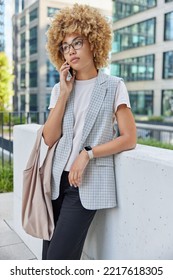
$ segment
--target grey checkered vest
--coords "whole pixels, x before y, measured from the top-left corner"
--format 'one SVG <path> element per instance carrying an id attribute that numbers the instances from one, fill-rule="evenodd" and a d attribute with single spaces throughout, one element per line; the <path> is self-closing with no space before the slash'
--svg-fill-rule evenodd
<path id="1" fill-rule="evenodd" d="M 120 78 L 109 76 L 99 71 L 91 97 L 84 124 L 82 137 L 79 150 L 80 150 L 89 145 L 94 146 L 105 143 L 112 140 L 115 136 L 115 132 L 113 128 L 113 120 L 114 102 L 117 86 Z M 109 156 L 92 159 L 87 166 L 83 175 L 82 182 L 79 188 L 79 192 L 82 205 L 87 209 L 98 209 L 116 207 L 116 186 L 114 162 L 114 155 Z M 74 116 L 73 112 L 74 98 L 74 92 L 73 90 L 67 103 L 66 109 L 63 120 L 62 131 L 63 132 L 55 152 L 52 171 L 52 199 L 56 199 L 59 195 L 59 189 L 61 176 L 70 154 L 72 146 L 73 136 Z"/>

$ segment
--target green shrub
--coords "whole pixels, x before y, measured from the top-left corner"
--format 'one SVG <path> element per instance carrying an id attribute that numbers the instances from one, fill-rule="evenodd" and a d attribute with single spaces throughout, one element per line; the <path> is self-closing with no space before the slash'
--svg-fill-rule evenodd
<path id="1" fill-rule="evenodd" d="M 11 165 L 7 162 L 5 162 L 4 165 L 0 164 L 0 193 L 8 192 L 12 192 L 13 190 L 13 166 Z"/>
<path id="2" fill-rule="evenodd" d="M 141 144 L 151 146 L 162 148 L 169 149 L 173 150 L 173 146 L 172 144 L 164 143 L 161 142 L 157 140 L 151 138 L 149 139 L 143 139 L 141 138 L 137 140 L 138 144 Z"/>
<path id="3" fill-rule="evenodd" d="M 161 116 L 150 116 L 149 118 L 148 116 L 148 121 L 161 122 L 163 122 L 164 118 Z"/>

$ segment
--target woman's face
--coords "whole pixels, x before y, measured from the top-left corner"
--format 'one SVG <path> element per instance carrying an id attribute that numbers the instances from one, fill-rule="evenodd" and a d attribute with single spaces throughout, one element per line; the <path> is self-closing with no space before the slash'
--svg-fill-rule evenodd
<path id="1" fill-rule="evenodd" d="M 73 34 L 67 35 L 66 36 L 63 40 L 61 50 L 62 48 L 63 54 L 65 59 L 72 68 L 78 72 L 79 71 L 85 71 L 95 67 L 93 59 L 93 51 L 87 39 L 81 35 L 74 33 Z"/>

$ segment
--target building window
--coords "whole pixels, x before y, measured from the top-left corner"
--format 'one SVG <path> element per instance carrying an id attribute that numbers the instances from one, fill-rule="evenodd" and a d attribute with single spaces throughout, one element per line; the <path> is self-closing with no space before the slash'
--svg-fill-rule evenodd
<path id="1" fill-rule="evenodd" d="M 26 25 L 25 17 L 22 17 L 20 20 L 20 27 L 22 27 Z"/>
<path id="2" fill-rule="evenodd" d="M 153 91 L 129 91 L 130 102 L 131 104 L 132 112 L 137 115 L 152 115 L 153 113 Z"/>
<path id="3" fill-rule="evenodd" d="M 47 16 L 50 17 L 52 16 L 60 10 L 59 8 L 49 7 L 47 9 Z"/>
<path id="4" fill-rule="evenodd" d="M 37 111 L 37 95 L 35 94 L 30 94 L 29 105 L 29 110 L 32 111 Z"/>
<path id="5" fill-rule="evenodd" d="M 29 86 L 32 87 L 37 87 L 37 61 L 33 61 L 31 62 L 30 63 L 29 78 Z"/>
<path id="6" fill-rule="evenodd" d="M 171 2 L 173 1 L 173 0 L 165 0 L 166 3 Z"/>
<path id="7" fill-rule="evenodd" d="M 38 16 L 38 9 L 37 8 L 33 10 L 32 10 L 29 15 L 30 22 L 37 18 Z"/>
<path id="8" fill-rule="evenodd" d="M 20 86 L 21 88 L 25 88 L 26 84 L 25 83 L 25 79 L 26 69 L 25 64 L 21 64 L 20 80 Z"/>
<path id="9" fill-rule="evenodd" d="M 25 95 L 20 95 L 20 111 L 25 111 L 25 107 L 26 99 Z"/>
<path id="10" fill-rule="evenodd" d="M 114 0 L 113 9 L 113 20 L 116 21 L 127 17 L 132 15 L 149 9 L 155 6 L 156 6 L 157 2 L 156 0 L 137 0 L 133 1 L 127 0 Z"/>
<path id="11" fill-rule="evenodd" d="M 37 52 L 37 27 L 34 27 L 30 29 L 30 37 L 29 44 L 30 54 L 33 54 Z"/>
<path id="12" fill-rule="evenodd" d="M 166 117 L 169 117 L 173 116 L 173 89 L 171 90 L 163 90 L 162 93 L 162 115 Z"/>
<path id="13" fill-rule="evenodd" d="M 173 78 L 173 51 L 168 51 L 170 52 L 165 52 L 163 55 L 163 78 L 165 79 L 169 79 Z"/>
<path id="14" fill-rule="evenodd" d="M 165 15 L 165 26 L 164 31 L 165 29 L 164 38 L 166 40 L 173 40 L 173 12 L 171 12 L 166 14 Z"/>
<path id="15" fill-rule="evenodd" d="M 149 45 L 155 43 L 155 25 L 156 21 L 155 18 L 153 18 L 146 21 L 141 22 L 114 31 L 113 51 L 114 52 L 118 52 L 132 48 Z"/>
<path id="16" fill-rule="evenodd" d="M 123 77 L 126 81 L 130 81 L 149 80 L 153 80 L 154 78 L 154 55 L 147 55 L 149 56 L 144 56 L 132 58 L 130 58 L 123 60 L 112 62 L 111 67 L 111 74 L 115 76 L 119 76 Z"/>
<path id="17" fill-rule="evenodd" d="M 20 36 L 20 46 L 21 54 L 21 58 L 24 58 L 26 54 L 25 51 L 25 33 L 22 33 Z"/>
<path id="18" fill-rule="evenodd" d="M 59 82 L 59 74 L 57 70 L 55 68 L 50 62 L 48 59 L 47 64 L 47 87 L 52 87 L 57 83 Z"/>

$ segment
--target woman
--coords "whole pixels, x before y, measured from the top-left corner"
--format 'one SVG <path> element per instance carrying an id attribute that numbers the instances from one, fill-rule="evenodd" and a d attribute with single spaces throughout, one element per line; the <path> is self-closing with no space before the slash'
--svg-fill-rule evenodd
<path id="1" fill-rule="evenodd" d="M 50 147 L 59 139 L 54 158 L 52 173 L 52 201 L 54 214 L 55 230 L 51 241 L 43 241 L 43 259 L 67 259 L 75 260 L 80 259 L 87 232 L 95 214 L 98 209 L 116 207 L 116 199 L 114 161 L 113 155 L 126 150 L 134 148 L 136 144 L 136 132 L 134 120 L 131 112 L 127 90 L 121 78 L 109 76 L 98 70 L 106 65 L 111 44 L 111 29 L 105 18 L 96 10 L 86 5 L 75 4 L 72 8 L 62 9 L 54 18 L 48 32 L 48 42 L 47 47 L 51 60 L 58 69 L 60 76 L 60 82 L 54 86 L 51 96 L 50 107 L 51 111 L 44 127 L 43 136 L 46 144 Z M 112 124 L 116 121 L 119 128 L 119 136 L 116 137 L 115 125 Z M 68 76 L 72 67 L 72 73 L 71 80 Z"/>

